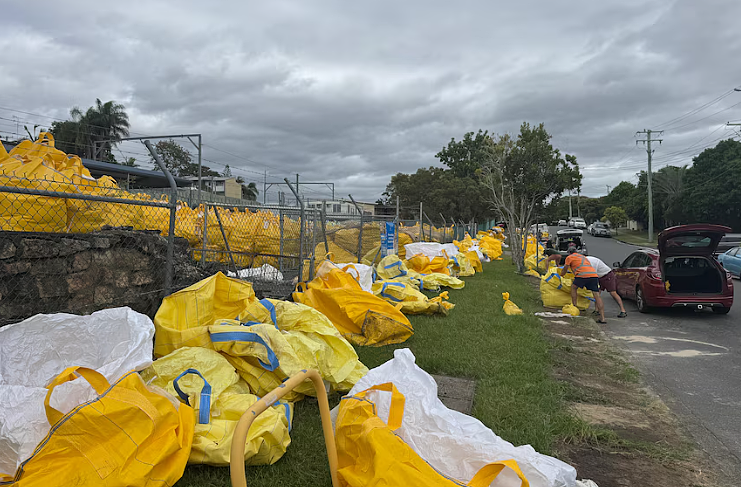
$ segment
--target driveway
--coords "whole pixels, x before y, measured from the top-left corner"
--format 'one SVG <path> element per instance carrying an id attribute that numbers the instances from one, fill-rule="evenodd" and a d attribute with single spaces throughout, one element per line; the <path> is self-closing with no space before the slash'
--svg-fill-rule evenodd
<path id="1" fill-rule="evenodd" d="M 707 452 L 718 461 L 723 472 L 728 478 L 741 480 L 741 291 L 741 281 L 734 281 L 736 304 L 728 315 L 715 315 L 708 310 L 702 312 L 680 309 L 656 310 L 649 314 L 640 314 L 632 301 L 624 303 L 629 317 L 625 319 L 615 318 L 620 308 L 608 295 L 604 294 L 608 324 L 603 327 L 608 335 L 632 354 L 645 379 L 677 415 L 690 433 Z M 598 257 L 610 265 L 614 262 L 623 261 L 636 247 L 611 239 L 586 236 L 589 253 Z"/>

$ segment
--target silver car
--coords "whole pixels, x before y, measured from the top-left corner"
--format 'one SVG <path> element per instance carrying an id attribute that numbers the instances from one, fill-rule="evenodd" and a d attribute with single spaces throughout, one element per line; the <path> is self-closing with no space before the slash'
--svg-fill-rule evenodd
<path id="1" fill-rule="evenodd" d="M 607 224 L 600 222 L 596 222 L 589 227 L 591 227 L 589 231 L 590 235 L 594 236 L 607 237 L 611 237 L 611 232 L 609 227 Z"/>

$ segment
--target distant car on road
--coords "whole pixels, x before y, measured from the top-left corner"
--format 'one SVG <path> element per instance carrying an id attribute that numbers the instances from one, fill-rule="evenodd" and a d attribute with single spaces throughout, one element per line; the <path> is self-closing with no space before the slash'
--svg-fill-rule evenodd
<path id="1" fill-rule="evenodd" d="M 711 308 L 715 313 L 724 314 L 729 312 L 733 303 L 733 284 L 731 274 L 714 258 L 713 253 L 722 237 L 730 228 L 722 226 L 705 224 L 694 224 L 668 228 L 659 234 L 658 249 L 640 249 L 629 255 L 624 261 L 613 264 L 617 280 L 617 292 L 624 298 L 635 300 L 639 311 L 643 313 L 648 312 L 654 307 L 690 307 L 696 309 Z"/>
<path id="2" fill-rule="evenodd" d="M 723 267 L 733 276 L 741 278 L 741 247 L 735 247 L 717 256 L 717 258 Z"/>
<path id="3" fill-rule="evenodd" d="M 562 219 L 558 221 L 557 225 L 560 226 L 567 226 L 567 221 L 563 219 Z"/>
<path id="4" fill-rule="evenodd" d="M 587 227 L 586 223 L 584 219 L 579 217 L 574 217 L 569 220 L 568 225 L 571 228 L 582 229 L 586 229 Z"/>
<path id="5" fill-rule="evenodd" d="M 590 235 L 595 236 L 611 237 L 610 227 L 606 224 L 601 222 L 596 222 L 589 226 L 588 232 Z"/>

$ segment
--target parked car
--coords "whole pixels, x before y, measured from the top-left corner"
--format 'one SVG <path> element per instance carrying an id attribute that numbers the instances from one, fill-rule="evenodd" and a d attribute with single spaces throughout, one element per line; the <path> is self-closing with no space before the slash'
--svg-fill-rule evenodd
<path id="1" fill-rule="evenodd" d="M 723 267 L 733 276 L 741 278 L 741 247 L 734 247 L 719 255 L 717 258 Z"/>
<path id="2" fill-rule="evenodd" d="M 567 226 L 567 221 L 563 219 L 562 219 L 558 221 L 557 225 L 560 226 Z"/>
<path id="3" fill-rule="evenodd" d="M 552 241 L 552 247 L 560 253 L 562 257 L 568 256 L 568 247 L 572 244 L 576 245 L 578 252 L 587 255 L 587 248 L 586 243 L 583 238 L 583 231 L 575 229 L 564 229 L 556 232 L 556 234 Z"/>
<path id="4" fill-rule="evenodd" d="M 586 229 L 587 227 L 586 223 L 584 219 L 579 217 L 574 217 L 569 220 L 568 225 L 569 227 L 579 229 Z"/>
<path id="5" fill-rule="evenodd" d="M 608 225 L 602 222 L 596 222 L 589 226 L 588 232 L 590 235 L 595 236 L 611 237 L 611 233 L 610 229 Z"/>
<path id="6" fill-rule="evenodd" d="M 617 292 L 624 298 L 635 300 L 639 311 L 644 313 L 655 307 L 690 307 L 696 309 L 711 308 L 715 313 L 724 314 L 729 312 L 733 303 L 733 284 L 731 276 L 714 257 L 713 253 L 722 237 L 730 228 L 722 226 L 705 224 L 694 224 L 668 228 L 659 234 L 658 249 L 640 249 L 629 255 L 624 261 L 613 264 L 617 280 Z"/>

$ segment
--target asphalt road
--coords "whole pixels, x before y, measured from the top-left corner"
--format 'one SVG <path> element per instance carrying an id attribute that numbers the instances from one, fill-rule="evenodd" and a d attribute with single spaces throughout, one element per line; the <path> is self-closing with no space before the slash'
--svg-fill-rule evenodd
<path id="1" fill-rule="evenodd" d="M 625 319 L 616 318 L 619 309 L 614 300 L 604 293 L 607 323 L 603 328 L 609 336 L 634 356 L 634 361 L 654 390 L 677 415 L 686 429 L 711 456 L 717 460 L 722 471 L 728 479 L 739 480 L 735 485 L 741 485 L 741 306 L 740 296 L 741 281 L 735 281 L 734 295 L 736 304 L 728 315 L 715 315 L 710 311 L 699 312 L 681 309 L 656 310 L 649 314 L 640 314 L 632 301 L 624 303 L 629 317 Z M 609 238 L 593 237 L 586 235 L 589 254 L 598 257 L 611 266 L 613 262 L 622 261 L 637 248 Z"/>

